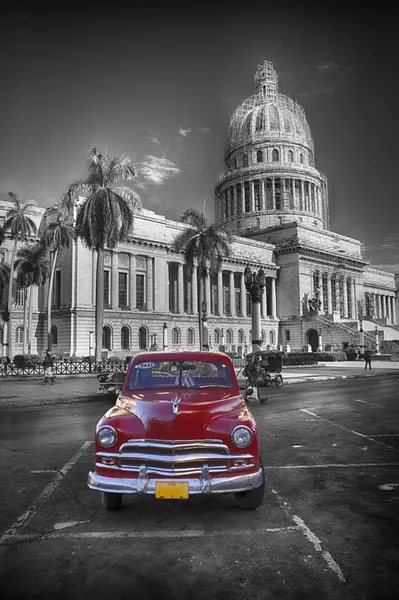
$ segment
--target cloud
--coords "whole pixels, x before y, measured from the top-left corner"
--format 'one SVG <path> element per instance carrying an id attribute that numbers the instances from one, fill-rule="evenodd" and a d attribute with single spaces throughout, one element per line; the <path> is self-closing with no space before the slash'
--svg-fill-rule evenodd
<path id="1" fill-rule="evenodd" d="M 332 61 L 324 61 L 307 70 L 304 75 L 308 82 L 308 89 L 298 94 L 299 96 L 308 97 L 332 93 L 336 89 L 342 85 L 349 75 L 351 71 L 351 67 L 346 65 L 340 65 Z"/>
<path id="2" fill-rule="evenodd" d="M 146 155 L 140 166 L 140 171 L 144 179 L 156 185 L 160 185 L 172 177 L 178 175 L 181 171 L 174 162 L 164 157 L 158 157 L 151 155 Z"/>
<path id="3" fill-rule="evenodd" d="M 186 129 L 180 126 L 179 127 L 178 134 L 184 137 L 188 137 L 191 133 L 193 131 L 189 128 Z"/>
<path id="4" fill-rule="evenodd" d="M 149 136 L 148 139 L 152 142 L 156 144 L 161 144 L 160 140 L 157 137 L 153 136 Z"/>
<path id="5" fill-rule="evenodd" d="M 202 133 L 207 133 L 211 131 L 211 128 L 207 127 L 202 127 L 201 130 Z"/>

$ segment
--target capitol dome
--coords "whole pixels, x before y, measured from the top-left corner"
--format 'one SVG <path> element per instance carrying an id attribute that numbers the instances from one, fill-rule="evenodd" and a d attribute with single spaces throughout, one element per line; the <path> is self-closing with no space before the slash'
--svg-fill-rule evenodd
<path id="1" fill-rule="evenodd" d="M 320 228 L 328 228 L 329 222 L 326 178 L 315 168 L 314 145 L 304 109 L 295 101 L 279 92 L 277 74 L 271 62 L 264 61 L 263 65 L 259 65 L 255 75 L 255 93 L 239 105 L 231 117 L 224 156 L 226 169 L 215 189 L 215 199 L 216 219 L 236 234 L 251 235 L 251 230 L 261 230 L 286 224 L 294 221 Z"/>

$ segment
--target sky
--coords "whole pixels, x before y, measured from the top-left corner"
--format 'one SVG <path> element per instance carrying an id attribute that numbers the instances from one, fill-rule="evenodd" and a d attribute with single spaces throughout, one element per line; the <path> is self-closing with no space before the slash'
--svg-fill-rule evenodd
<path id="1" fill-rule="evenodd" d="M 399 12 L 384 6 L 372 10 L 334 7 L 331 3 L 277 3 L 248 4 L 247 10 L 217 5 L 156 5 L 92 4 L 83 2 L 59 4 L 4 2 L 3 11 L 0 61 L 2 84 L 0 103 L 0 198 L 7 199 L 9 190 L 46 208 L 56 203 L 70 183 L 87 175 L 86 156 L 90 148 L 130 157 L 139 174 L 132 186 L 138 192 L 145 207 L 176 221 L 188 205 L 202 211 L 205 202 L 208 219 L 214 221 L 214 186 L 224 169 L 223 154 L 231 114 L 242 101 L 254 93 L 254 73 L 263 60 L 272 61 L 279 76 L 279 91 L 303 105 L 314 139 L 316 168 L 328 177 L 331 230 L 362 241 L 372 266 L 399 273 L 399 210 L 397 166 L 399 128 L 398 115 L 399 70 L 397 66 Z"/>

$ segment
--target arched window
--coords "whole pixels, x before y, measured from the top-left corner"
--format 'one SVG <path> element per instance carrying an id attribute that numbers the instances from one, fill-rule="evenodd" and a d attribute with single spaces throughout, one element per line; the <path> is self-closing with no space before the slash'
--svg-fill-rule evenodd
<path id="1" fill-rule="evenodd" d="M 194 345 L 195 341 L 195 333 L 193 328 L 189 328 L 187 331 L 187 343 L 190 345 Z"/>
<path id="2" fill-rule="evenodd" d="M 299 161 L 302 165 L 304 162 L 304 156 L 302 152 L 299 157 Z"/>
<path id="3" fill-rule="evenodd" d="M 238 343 L 240 344 L 244 344 L 245 336 L 244 332 L 241 328 L 238 332 Z"/>
<path id="4" fill-rule="evenodd" d="M 279 151 L 277 149 L 273 149 L 272 154 L 272 162 L 278 162 L 279 160 Z"/>
<path id="5" fill-rule="evenodd" d="M 234 165 L 234 169 L 237 169 L 238 168 L 237 157 L 235 157 L 233 163 Z"/>
<path id="6" fill-rule="evenodd" d="M 293 157 L 293 152 L 292 150 L 288 150 L 287 155 L 287 162 L 293 162 L 294 156 Z"/>
<path id="7" fill-rule="evenodd" d="M 249 154 L 245 153 L 242 155 L 243 167 L 248 167 L 248 155 Z"/>
<path id="8" fill-rule="evenodd" d="M 219 345 L 220 343 L 220 333 L 219 329 L 215 329 L 214 332 L 214 341 L 215 345 Z"/>
<path id="9" fill-rule="evenodd" d="M 266 342 L 266 333 L 262 328 L 261 334 L 262 346 L 264 346 Z"/>
<path id="10" fill-rule="evenodd" d="M 102 343 L 102 347 L 106 349 L 111 349 L 111 328 L 108 326 L 104 326 L 103 329 Z"/>
<path id="11" fill-rule="evenodd" d="M 53 325 L 52 324 L 51 331 L 51 340 L 53 345 L 57 345 L 58 343 L 58 333 L 57 326 Z"/>
<path id="12" fill-rule="evenodd" d="M 17 287 L 15 293 L 15 304 L 20 307 L 24 306 L 25 291 L 23 287 Z"/>
<path id="13" fill-rule="evenodd" d="M 143 326 L 139 328 L 139 348 L 142 349 L 147 349 L 148 345 L 148 344 L 147 340 L 148 336 L 147 328 Z"/>
<path id="14" fill-rule="evenodd" d="M 121 330 L 121 348 L 124 349 L 129 349 L 130 346 L 129 341 L 129 329 L 127 326 L 123 326 Z"/>
<path id="15" fill-rule="evenodd" d="M 256 157 L 257 163 L 262 163 L 263 161 L 263 152 L 260 150 L 258 150 L 256 154 Z"/>
<path id="16" fill-rule="evenodd" d="M 22 344 L 23 342 L 23 334 L 24 330 L 23 326 L 20 326 L 16 328 L 15 337 L 15 343 L 18 344 Z"/>
<path id="17" fill-rule="evenodd" d="M 256 228 L 260 228 L 260 218 L 256 218 Z"/>
<path id="18" fill-rule="evenodd" d="M 274 330 L 271 330 L 270 333 L 270 343 L 271 345 L 275 345 L 275 334 Z"/>
<path id="19" fill-rule="evenodd" d="M 180 331 L 176 326 L 172 331 L 172 343 L 175 344 L 179 344 L 180 342 Z"/>
<path id="20" fill-rule="evenodd" d="M 232 344 L 233 342 L 233 334 L 231 329 L 227 329 L 226 334 L 226 343 L 228 344 Z"/>

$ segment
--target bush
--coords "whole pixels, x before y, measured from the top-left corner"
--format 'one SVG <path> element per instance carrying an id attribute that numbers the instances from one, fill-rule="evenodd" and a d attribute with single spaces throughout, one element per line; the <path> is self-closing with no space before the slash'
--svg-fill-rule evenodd
<path id="1" fill-rule="evenodd" d="M 346 353 L 343 351 L 332 351 L 330 352 L 321 352 L 317 353 L 318 359 L 320 361 L 326 362 L 329 361 L 333 362 L 338 361 L 346 361 L 347 359 Z"/>
<path id="2" fill-rule="evenodd" d="M 293 353 L 285 354 L 283 358 L 283 367 L 285 366 L 308 365 L 312 365 L 317 364 L 318 360 L 318 354 L 305 352 L 303 353 Z"/>
<path id="3" fill-rule="evenodd" d="M 14 364 L 18 368 L 33 367 L 42 363 L 44 359 L 40 356 L 35 354 L 21 354 L 19 355 L 15 355 L 13 360 Z"/>
<path id="4" fill-rule="evenodd" d="M 357 355 L 358 356 L 356 351 L 345 351 L 346 356 L 348 361 L 352 361 L 357 359 Z"/>

